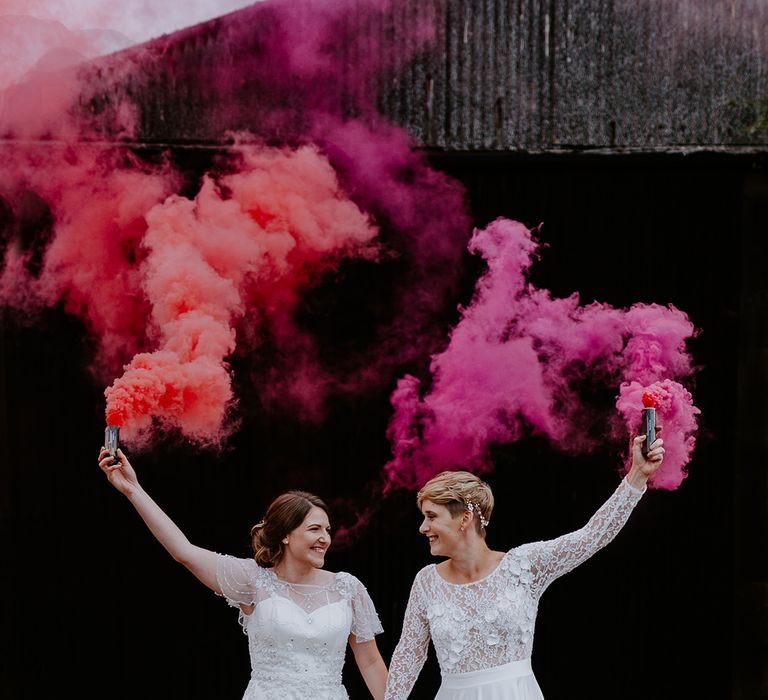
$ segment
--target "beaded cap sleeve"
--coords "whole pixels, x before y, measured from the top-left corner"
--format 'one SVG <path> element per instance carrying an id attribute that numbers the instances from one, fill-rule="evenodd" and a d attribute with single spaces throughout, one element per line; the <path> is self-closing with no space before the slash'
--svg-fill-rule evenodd
<path id="1" fill-rule="evenodd" d="M 218 554 L 217 559 L 216 577 L 222 594 L 231 606 L 248 605 L 256 604 L 268 594 L 268 579 L 266 570 L 256 564 L 255 560 L 237 558 L 232 556 Z"/>
<path id="2" fill-rule="evenodd" d="M 348 598 L 350 602 L 353 614 L 351 632 L 357 642 L 365 642 L 371 640 L 384 631 L 372 600 L 365 587 L 357 578 L 350 574 L 344 573 L 344 585 L 348 586 Z"/>
<path id="3" fill-rule="evenodd" d="M 408 697 L 426 659 L 430 638 L 434 645 L 442 675 L 484 670 L 531 657 L 535 622 L 540 596 L 551 582 L 582 563 L 612 540 L 623 526 L 645 490 L 636 490 L 624 479 L 613 494 L 581 529 L 551 540 L 531 543 L 509 550 L 494 571 L 481 580 L 464 584 L 452 584 L 442 578 L 433 564 L 422 569 L 415 578 L 406 610 L 402 633 L 390 664 L 385 700 L 400 700 Z"/>

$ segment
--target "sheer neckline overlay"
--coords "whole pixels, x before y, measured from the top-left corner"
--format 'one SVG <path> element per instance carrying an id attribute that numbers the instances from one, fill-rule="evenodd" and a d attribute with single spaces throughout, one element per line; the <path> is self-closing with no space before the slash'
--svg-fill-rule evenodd
<path id="1" fill-rule="evenodd" d="M 504 553 L 495 567 L 487 574 L 483 577 L 474 581 L 459 583 L 450 582 L 442 576 L 438 570 L 436 563 L 432 565 L 435 573 L 439 580 L 449 586 L 457 586 L 459 587 L 475 585 L 486 581 L 499 571 L 504 561 L 510 553 L 509 551 Z"/>
<path id="2" fill-rule="evenodd" d="M 338 573 L 328 572 L 332 574 L 332 578 L 327 583 L 319 584 L 312 584 L 296 583 L 288 581 L 279 577 L 272 567 L 265 570 L 269 576 L 271 576 L 276 582 L 285 586 L 324 589 L 334 586 L 338 580 Z"/>

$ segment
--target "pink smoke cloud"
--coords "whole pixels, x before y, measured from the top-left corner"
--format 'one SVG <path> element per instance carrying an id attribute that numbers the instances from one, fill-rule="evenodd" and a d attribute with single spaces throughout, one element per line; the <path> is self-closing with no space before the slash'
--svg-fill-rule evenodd
<path id="1" fill-rule="evenodd" d="M 643 387 L 656 381 L 664 396 L 670 397 L 659 413 L 666 422 L 664 438 L 671 443 L 663 469 L 650 484 L 663 488 L 677 488 L 694 444 L 697 410 L 683 388 L 674 380 L 688 378 L 694 371 L 685 343 L 696 331 L 685 314 L 671 306 L 637 304 L 626 310 L 595 302 L 583 306 L 577 294 L 555 299 L 547 290 L 536 288 L 526 278 L 538 248 L 532 232 L 520 223 L 499 218 L 484 229 L 475 231 L 468 248 L 485 259 L 488 269 L 477 283 L 473 299 L 452 331 L 447 349 L 432 357 L 430 383 L 422 389 L 420 381 L 409 374 L 401 379 L 391 398 L 394 411 L 388 430 L 394 456 L 385 468 L 387 487 L 417 487 L 442 469 L 465 468 L 480 472 L 490 469 L 488 451 L 491 445 L 511 442 L 530 432 L 547 436 L 558 448 L 577 451 L 594 449 L 595 439 L 582 430 L 580 414 L 584 412 L 581 392 L 586 385 L 622 389 L 619 407 L 630 431 L 638 428 Z"/>
<path id="2" fill-rule="evenodd" d="M 696 433 L 698 426 L 696 416 L 700 414 L 700 410 L 694 406 L 691 393 L 679 383 L 669 379 L 654 382 L 647 387 L 635 381 L 622 384 L 616 405 L 625 422 L 628 432 L 636 430 L 640 420 L 643 393 L 649 391 L 654 396 L 658 423 L 663 428 L 661 437 L 664 441 L 665 457 L 661 467 L 649 478 L 649 486 L 671 490 L 678 488 L 687 475 L 686 468 L 696 445 Z"/>

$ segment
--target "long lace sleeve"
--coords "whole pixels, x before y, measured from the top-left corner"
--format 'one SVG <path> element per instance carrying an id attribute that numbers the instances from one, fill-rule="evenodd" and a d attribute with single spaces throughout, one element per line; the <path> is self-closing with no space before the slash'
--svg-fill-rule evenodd
<path id="1" fill-rule="evenodd" d="M 351 605 L 353 616 L 351 632 L 357 642 L 365 642 L 374 639 L 376 635 L 384 631 L 372 600 L 365 587 L 357 578 L 350 576 L 352 583 L 352 590 Z"/>
<path id="2" fill-rule="evenodd" d="M 552 581 L 574 569 L 610 542 L 623 527 L 632 511 L 645 491 L 636 489 L 623 479 L 611 497 L 602 505 L 585 526 L 578 530 L 552 540 L 527 544 L 514 550 L 530 560 L 533 585 L 540 595 Z"/>
<path id="3" fill-rule="evenodd" d="M 391 658 L 384 700 L 404 700 L 410 693 L 427 658 L 430 636 L 427 616 L 425 595 L 421 579 L 424 572 L 423 569 L 416 577 L 412 586 L 404 618 L 402 633 Z"/>

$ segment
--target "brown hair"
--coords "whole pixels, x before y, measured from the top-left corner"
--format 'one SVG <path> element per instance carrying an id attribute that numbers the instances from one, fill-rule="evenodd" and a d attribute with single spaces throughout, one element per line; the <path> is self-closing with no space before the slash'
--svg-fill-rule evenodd
<path id="1" fill-rule="evenodd" d="M 328 507 L 324 501 L 313 494 L 303 491 L 293 490 L 282 494 L 273 500 L 269 506 L 263 519 L 251 528 L 251 534 L 254 557 L 259 566 L 272 567 L 279 563 L 284 554 L 283 538 L 303 522 L 312 507 L 322 508 L 330 518 Z"/>
<path id="2" fill-rule="evenodd" d="M 485 528 L 481 521 L 481 517 L 488 523 L 494 506 L 494 498 L 490 486 L 475 475 L 466 471 L 443 471 L 428 481 L 417 493 L 417 504 L 420 509 L 424 500 L 429 500 L 436 504 L 446 506 L 453 518 L 468 510 L 473 510 L 475 526 L 478 533 L 485 537 Z"/>

